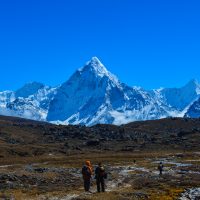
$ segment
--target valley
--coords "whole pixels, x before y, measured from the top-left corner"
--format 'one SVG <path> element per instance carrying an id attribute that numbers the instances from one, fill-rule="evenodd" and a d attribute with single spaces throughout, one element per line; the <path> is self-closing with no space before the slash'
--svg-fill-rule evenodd
<path id="1" fill-rule="evenodd" d="M 152 121 L 135 122 L 120 126 L 99 124 L 91 127 L 81 126 L 69 126 L 57 125 L 19 118 L 0 116 L 0 199 L 29 199 L 70 200 L 103 199 L 107 200 L 111 199 L 115 200 L 142 199 L 178 199 L 182 200 L 199 198 L 200 176 L 200 151 L 199 146 L 200 132 L 200 120 L 187 118 L 169 118 Z M 99 161 L 102 161 L 108 173 L 108 177 L 106 181 L 106 193 L 96 193 L 95 179 L 92 180 L 91 193 L 84 193 L 81 171 L 82 166 L 88 158 L 92 162 L 94 169 Z M 163 162 L 164 166 L 163 176 L 160 176 L 157 167 L 159 162 Z"/>

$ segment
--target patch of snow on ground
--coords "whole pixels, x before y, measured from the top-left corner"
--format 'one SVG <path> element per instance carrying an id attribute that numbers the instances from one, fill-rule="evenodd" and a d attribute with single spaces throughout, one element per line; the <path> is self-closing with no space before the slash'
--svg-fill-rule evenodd
<path id="1" fill-rule="evenodd" d="M 80 196 L 76 194 L 69 194 L 61 198 L 57 197 L 50 198 L 50 200 L 72 200 Z"/>
<path id="2" fill-rule="evenodd" d="M 191 188 L 193 189 L 188 189 L 183 193 L 182 194 L 180 198 L 178 199 L 181 200 L 196 200 L 200 199 L 200 188 Z"/>

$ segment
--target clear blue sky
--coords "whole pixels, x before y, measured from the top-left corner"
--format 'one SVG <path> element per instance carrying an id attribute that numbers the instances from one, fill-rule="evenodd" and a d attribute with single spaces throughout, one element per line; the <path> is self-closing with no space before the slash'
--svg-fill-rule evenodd
<path id="1" fill-rule="evenodd" d="M 111 72 L 118 76 L 121 81 L 126 83 L 131 86 L 135 85 L 143 87 L 147 89 L 163 87 L 181 86 L 194 77 L 200 81 L 200 0 L 189 0 L 0 0 L 0 90 L 10 89 L 14 90 L 22 86 L 25 82 L 38 81 L 48 85 L 55 86 L 67 80 L 76 69 L 83 66 L 85 62 L 93 56 L 97 56 Z"/>

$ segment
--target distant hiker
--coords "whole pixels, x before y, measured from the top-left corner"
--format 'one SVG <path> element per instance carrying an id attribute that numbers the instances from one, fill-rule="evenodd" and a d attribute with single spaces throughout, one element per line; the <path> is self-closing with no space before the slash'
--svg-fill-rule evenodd
<path id="1" fill-rule="evenodd" d="M 85 164 L 82 169 L 83 180 L 84 182 L 84 187 L 85 191 L 86 191 L 88 192 L 90 188 L 91 179 L 92 173 L 92 166 L 90 161 L 86 161 Z"/>
<path id="2" fill-rule="evenodd" d="M 97 187 L 97 192 L 101 192 L 99 191 L 105 192 L 105 180 L 103 180 L 107 178 L 107 173 L 106 173 L 104 168 L 101 162 L 97 164 L 99 165 L 98 166 L 95 171 L 95 176 Z"/>
<path id="3" fill-rule="evenodd" d="M 164 167 L 161 161 L 158 166 L 159 174 L 160 175 L 162 175 L 163 169 Z"/>

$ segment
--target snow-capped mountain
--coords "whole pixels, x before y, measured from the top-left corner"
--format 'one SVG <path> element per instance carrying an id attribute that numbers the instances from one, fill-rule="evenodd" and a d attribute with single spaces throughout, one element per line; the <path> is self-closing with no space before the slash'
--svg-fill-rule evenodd
<path id="1" fill-rule="evenodd" d="M 34 94 L 37 93 L 38 90 L 44 88 L 44 85 L 41 83 L 36 82 L 33 82 L 25 84 L 22 88 L 21 88 L 16 91 L 15 94 L 16 97 L 21 97 L 25 98 L 29 97 L 29 96 Z"/>
<path id="2" fill-rule="evenodd" d="M 189 81 L 184 87 L 180 88 L 168 88 L 160 90 L 161 95 L 164 99 L 167 104 L 181 111 L 182 110 L 185 108 L 192 102 L 200 95 L 200 86 L 197 81 L 197 80 L 192 79 L 194 80 Z"/>
<path id="3" fill-rule="evenodd" d="M 0 114 L 4 115 L 9 115 L 27 118 L 29 119 L 40 120 L 46 120 L 46 118 L 48 111 L 50 102 L 53 98 L 56 92 L 56 88 L 52 88 L 36 82 L 32 82 L 32 83 L 25 84 L 24 86 L 15 92 L 12 92 L 8 91 L 0 93 L 0 100 L 1 104 L 0 109 Z"/>
<path id="4" fill-rule="evenodd" d="M 195 102 L 191 104 L 188 109 L 186 113 L 185 112 L 185 117 L 199 118 L 200 116 L 200 98 L 199 98 L 195 101 L 193 101 Z"/>
<path id="5" fill-rule="evenodd" d="M 4 92 L 0 92 L 0 108 L 5 108 L 7 103 L 11 102 L 15 99 L 15 95 L 13 91 L 2 91 Z"/>
<path id="6" fill-rule="evenodd" d="M 84 65 L 85 66 L 77 70 L 69 79 L 69 80 L 57 87 L 52 88 L 36 82 L 28 83 L 20 89 L 14 92 L 10 91 L 0 92 L 0 114 L 19 116 L 31 119 L 47 121 L 65 124 L 80 124 L 91 125 L 101 123 L 121 124 L 137 120 L 157 119 L 171 116 L 175 117 L 177 116 L 181 117 L 186 116 L 195 117 L 199 115 L 193 114 L 195 112 L 189 112 L 194 104 L 197 105 L 196 101 L 200 96 L 200 86 L 196 80 L 192 80 L 182 88 L 168 88 L 148 91 L 138 87 L 130 87 L 125 84 L 120 82 L 117 77 L 108 71 L 98 58 L 94 57 Z M 200 112 L 196 108 L 196 113 Z"/>

